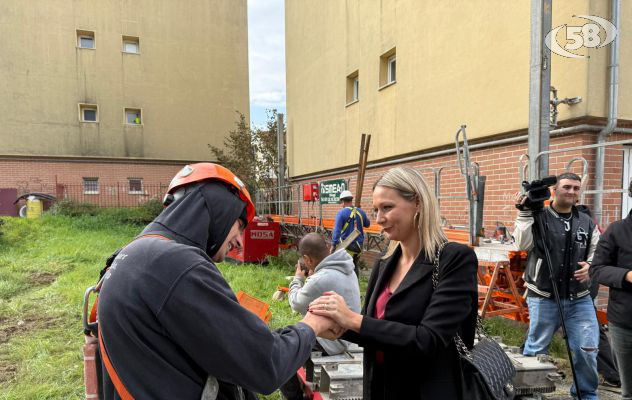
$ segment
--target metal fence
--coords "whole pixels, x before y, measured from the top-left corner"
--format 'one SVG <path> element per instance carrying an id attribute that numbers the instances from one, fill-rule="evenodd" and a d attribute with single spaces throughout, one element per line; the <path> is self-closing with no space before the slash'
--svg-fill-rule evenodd
<path id="1" fill-rule="evenodd" d="M 83 184 L 58 184 L 56 190 L 56 196 L 58 200 L 72 200 L 77 202 L 94 204 L 103 208 L 115 207 L 130 208 L 137 207 L 150 200 L 161 200 L 166 192 L 169 184 L 144 184 L 139 188 L 137 187 L 133 188 L 126 182 L 103 184 L 101 183 L 97 186 L 87 186 Z"/>
<path id="2" fill-rule="evenodd" d="M 260 188 L 255 194 L 255 206 L 258 214 L 263 215 L 269 214 L 290 215 L 298 215 L 300 219 L 302 203 L 302 187 L 297 184 L 283 186 L 280 188 L 276 187 L 268 188 Z M 283 199 L 281 201 L 279 195 Z"/>

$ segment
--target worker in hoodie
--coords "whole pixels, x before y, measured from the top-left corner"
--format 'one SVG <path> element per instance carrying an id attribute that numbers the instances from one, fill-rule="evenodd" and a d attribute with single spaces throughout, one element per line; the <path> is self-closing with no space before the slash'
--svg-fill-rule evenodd
<path id="1" fill-rule="evenodd" d="M 184 167 L 171 182 L 165 201 L 166 208 L 137 238 L 120 251 L 103 277 L 98 306 L 100 350 L 104 366 L 102 398 L 107 399 L 257 399 L 256 393 L 271 393 L 288 380 L 307 359 L 316 341 L 316 335 L 341 334 L 330 320 L 309 313 L 298 323 L 273 332 L 254 314 L 240 306 L 233 292 L 214 263 L 222 262 L 229 249 L 241 245 L 243 228 L 254 218 L 255 210 L 249 195 L 241 180 L 224 167 L 209 163 L 201 163 Z"/>
<path id="2" fill-rule="evenodd" d="M 297 264 L 294 278 L 290 285 L 288 295 L 289 304 L 293 310 L 303 315 L 308 313 L 309 304 L 326 292 L 336 292 L 344 298 L 350 309 L 356 312 L 360 312 L 361 304 L 358 280 L 355 272 L 353 260 L 347 251 L 341 249 L 330 254 L 329 247 L 323 237 L 316 233 L 309 233 L 300 240 L 298 248 L 300 258 Z M 342 339 L 330 340 L 319 337 L 317 349 L 328 355 L 335 355 L 344 352 L 350 344 Z M 285 398 L 291 400 L 302 400 L 303 396 L 297 376 L 293 376 L 288 382 L 281 387 L 281 391 Z"/>

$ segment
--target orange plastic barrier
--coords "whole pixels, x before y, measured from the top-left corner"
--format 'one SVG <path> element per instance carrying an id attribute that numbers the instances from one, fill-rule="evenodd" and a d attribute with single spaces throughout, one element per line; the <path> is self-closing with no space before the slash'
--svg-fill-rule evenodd
<path id="1" fill-rule="evenodd" d="M 469 231 L 465 230 L 461 230 L 445 228 L 443 230 L 447 237 L 449 241 L 454 242 L 456 242 L 464 244 L 469 244 Z"/>
<path id="2" fill-rule="evenodd" d="M 271 214 L 266 217 L 270 217 L 273 221 L 281 223 L 297 225 L 299 224 L 299 220 L 297 216 L 279 215 Z M 321 226 L 319 219 L 314 217 L 301 218 L 301 224 L 307 226 Z M 364 228 L 364 232 L 369 233 L 373 233 L 378 234 L 382 231 L 381 227 L 377 224 L 371 224 L 368 228 Z M 324 218 L 322 221 L 322 227 L 332 230 L 335 225 L 335 219 Z"/>
<path id="3" fill-rule="evenodd" d="M 242 291 L 239 291 L 236 296 L 241 306 L 245 308 L 255 314 L 267 324 L 271 316 L 271 311 L 269 311 L 269 305 L 266 303 L 256 298 L 249 295 Z"/>
<path id="4" fill-rule="evenodd" d="M 599 323 L 602 324 L 607 324 L 608 322 L 607 316 L 607 312 L 604 310 L 597 310 L 597 318 Z"/>

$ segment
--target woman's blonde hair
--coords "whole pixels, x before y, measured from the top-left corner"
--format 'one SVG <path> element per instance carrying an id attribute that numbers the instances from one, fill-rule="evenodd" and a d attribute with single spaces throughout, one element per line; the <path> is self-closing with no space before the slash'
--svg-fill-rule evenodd
<path id="1" fill-rule="evenodd" d="M 379 186 L 386 187 L 396 190 L 400 196 L 409 201 L 413 202 L 418 201 L 420 210 L 419 215 L 415 217 L 415 222 L 417 226 L 421 245 L 421 250 L 429 260 L 434 261 L 436 250 L 439 245 L 447 239 L 441 227 L 441 221 L 439 205 L 435 196 L 431 191 L 422 175 L 417 171 L 409 167 L 398 167 L 389 170 L 377 181 L 373 189 Z M 391 256 L 399 243 L 392 240 L 384 257 Z"/>

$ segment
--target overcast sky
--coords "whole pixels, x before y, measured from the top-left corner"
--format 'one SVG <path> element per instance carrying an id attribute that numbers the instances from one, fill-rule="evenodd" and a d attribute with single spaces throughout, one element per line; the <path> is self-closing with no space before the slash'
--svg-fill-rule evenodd
<path id="1" fill-rule="evenodd" d="M 259 127 L 265 126 L 266 116 L 266 109 L 276 109 L 280 112 L 285 113 L 285 75 L 284 0 L 248 0 L 249 83 L 250 89 L 250 116 L 252 125 Z"/>

